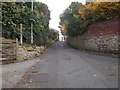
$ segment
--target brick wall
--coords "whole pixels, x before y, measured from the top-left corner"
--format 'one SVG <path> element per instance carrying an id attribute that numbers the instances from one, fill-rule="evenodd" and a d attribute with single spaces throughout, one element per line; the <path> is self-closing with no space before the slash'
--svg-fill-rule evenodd
<path id="1" fill-rule="evenodd" d="M 102 36 L 114 35 L 118 35 L 119 34 L 120 35 L 119 29 L 120 19 L 113 19 L 111 20 L 99 22 L 95 24 L 91 25 L 88 27 L 88 31 L 83 34 L 83 35 L 77 37 L 89 37 Z"/>

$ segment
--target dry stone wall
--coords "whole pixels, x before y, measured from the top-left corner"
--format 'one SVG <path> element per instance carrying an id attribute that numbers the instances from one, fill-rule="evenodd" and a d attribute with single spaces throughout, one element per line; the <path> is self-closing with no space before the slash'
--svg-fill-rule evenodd
<path id="1" fill-rule="evenodd" d="M 28 49 L 31 47 L 19 46 L 18 45 L 17 56 L 17 61 L 22 61 L 34 58 L 40 56 L 43 52 L 43 50 L 46 49 L 42 46 L 37 47 L 34 49 Z"/>

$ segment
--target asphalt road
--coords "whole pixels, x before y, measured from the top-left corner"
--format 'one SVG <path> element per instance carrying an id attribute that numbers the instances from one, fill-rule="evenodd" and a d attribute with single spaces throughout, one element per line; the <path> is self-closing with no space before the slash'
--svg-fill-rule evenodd
<path id="1" fill-rule="evenodd" d="M 43 55 L 40 61 L 38 62 L 28 70 L 24 76 L 16 85 L 17 88 L 59 88 L 117 88 L 118 86 L 118 58 L 114 58 L 109 56 L 97 55 L 96 55 L 89 53 L 82 52 L 78 50 L 73 49 L 69 47 L 65 46 L 63 42 L 57 42 L 51 47 L 47 53 Z"/>

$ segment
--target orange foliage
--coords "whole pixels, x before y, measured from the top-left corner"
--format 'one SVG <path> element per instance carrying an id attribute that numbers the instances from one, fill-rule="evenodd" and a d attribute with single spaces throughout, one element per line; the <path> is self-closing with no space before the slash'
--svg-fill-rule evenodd
<path id="1" fill-rule="evenodd" d="M 87 4 L 86 7 L 80 10 L 79 10 L 78 14 L 79 12 L 79 16 L 80 14 L 83 19 L 90 18 L 94 18 L 99 16 L 100 15 L 108 15 L 109 16 L 108 19 L 110 19 L 118 16 L 119 13 L 120 15 L 119 9 L 120 11 L 120 2 L 94 2 L 91 4 Z"/>

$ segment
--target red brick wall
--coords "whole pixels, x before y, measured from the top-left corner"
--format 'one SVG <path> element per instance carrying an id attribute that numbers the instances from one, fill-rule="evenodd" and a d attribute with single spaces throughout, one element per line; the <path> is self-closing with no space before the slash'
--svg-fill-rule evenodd
<path id="1" fill-rule="evenodd" d="M 111 19 L 113 20 L 104 21 L 91 25 L 88 27 L 88 31 L 86 32 L 82 35 L 78 36 L 79 37 L 90 37 L 99 36 L 103 36 L 116 35 L 120 35 L 119 27 L 120 19 Z"/>

